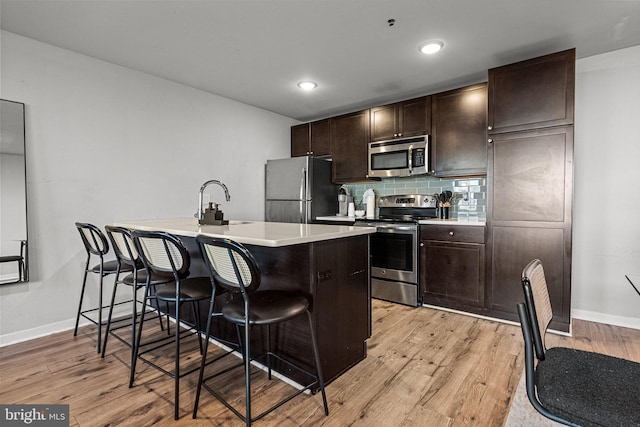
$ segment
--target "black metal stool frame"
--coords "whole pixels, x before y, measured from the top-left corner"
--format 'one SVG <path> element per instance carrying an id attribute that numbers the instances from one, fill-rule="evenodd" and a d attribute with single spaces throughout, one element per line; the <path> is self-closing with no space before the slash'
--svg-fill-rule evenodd
<path id="1" fill-rule="evenodd" d="M 138 297 L 138 291 L 146 286 L 148 272 L 144 268 L 143 264 L 135 248 L 130 230 L 126 228 L 106 225 L 105 230 L 110 241 L 119 264 L 114 283 L 101 357 L 105 356 L 108 339 L 110 334 L 132 349 L 131 354 L 132 361 L 134 356 L 133 350 L 136 337 L 136 325 L 138 316 L 137 305 L 143 303 Z M 116 295 L 119 283 L 131 286 L 132 290 L 132 300 L 115 303 Z M 128 316 L 114 320 L 112 318 L 114 305 L 132 303 L 132 313 Z M 154 298 L 156 286 L 174 281 L 171 274 L 164 277 L 152 277 L 150 284 L 153 295 L 149 298 Z M 127 327 L 131 327 L 131 340 L 129 341 L 112 332 Z M 120 266 L 124 264 L 133 266 L 133 273 L 120 279 Z M 164 326 L 162 322 L 161 313 L 158 308 L 152 308 L 159 318 L 160 327 L 164 331 Z M 121 236 L 121 243 L 116 236 Z M 170 324 L 167 316 L 167 326 Z M 112 322 L 118 324 L 113 327 Z"/>
<path id="2" fill-rule="evenodd" d="M 328 407 L 312 315 L 309 309 L 308 298 L 305 310 L 309 323 L 316 371 L 315 375 L 272 352 L 270 347 L 270 322 L 264 321 L 267 328 L 267 352 L 259 358 L 251 359 L 250 342 L 251 330 L 252 326 L 262 324 L 251 319 L 251 314 L 250 294 L 257 290 L 260 285 L 261 277 L 257 263 L 251 253 L 242 245 L 231 240 L 200 235 L 195 238 L 199 245 L 202 257 L 209 269 L 214 294 L 216 288 L 220 287 L 235 295 L 240 294 L 243 300 L 244 310 L 244 342 L 242 346 L 243 362 L 204 378 L 205 366 L 209 364 L 206 360 L 213 305 L 211 305 L 207 324 L 205 347 L 202 357 L 198 385 L 192 418 L 196 418 L 202 386 L 249 426 L 266 415 L 300 394 L 307 390 L 311 390 L 313 386 L 318 385 L 321 391 L 325 414 L 328 415 Z M 309 376 L 313 381 L 290 395 L 282 399 L 256 416 L 251 416 L 251 392 L 250 371 L 251 361 L 266 358 L 268 375 L 271 380 L 271 361 L 272 357 Z M 240 366 L 244 366 L 245 376 L 245 413 L 244 416 L 205 382 Z M 214 267 L 208 252 L 208 247 L 217 247 L 222 248 L 228 252 L 228 256 L 233 272 L 227 271 L 227 278 L 223 277 Z M 290 317 L 276 320 L 271 323 L 279 323 L 300 315 L 296 314 Z M 239 267 L 235 254 L 241 258 L 246 268 Z M 229 316 L 225 316 L 225 306 L 221 312 L 229 321 Z M 236 279 L 228 280 L 230 274 Z M 248 275 L 249 283 L 245 283 Z M 233 322 L 238 326 L 240 322 Z"/>
<path id="3" fill-rule="evenodd" d="M 113 274 L 117 274 L 121 271 L 132 271 L 132 266 L 128 265 L 121 266 L 117 261 L 105 261 L 104 257 L 109 251 L 109 245 L 107 239 L 99 228 L 92 224 L 76 222 L 75 225 L 78 230 L 87 253 L 87 257 L 84 269 L 83 283 L 79 301 L 78 308 L 74 330 L 74 336 L 77 336 L 79 322 L 81 316 L 88 320 L 97 326 L 97 352 L 101 353 L 102 336 L 101 335 L 103 323 L 102 320 L 102 313 L 104 309 L 110 308 L 110 306 L 103 306 L 103 299 L 104 277 Z M 99 296 L 98 307 L 90 309 L 82 310 L 83 303 L 87 279 L 89 271 L 90 272 L 99 274 Z M 99 257 L 99 263 L 95 266 L 90 268 L 92 255 Z M 98 319 L 95 320 L 87 314 L 93 313 L 97 311 Z"/>
<path id="4" fill-rule="evenodd" d="M 174 379 L 174 419 L 179 419 L 179 379 L 198 370 L 198 366 L 184 372 L 180 372 L 180 341 L 184 338 L 194 336 L 198 337 L 200 354 L 203 349 L 198 301 L 211 298 L 207 287 L 207 297 L 190 297 L 184 289 L 186 284 L 202 280 L 202 287 L 207 286 L 208 278 L 189 278 L 190 258 L 189 253 L 180 239 L 172 234 L 160 231 L 147 231 L 133 230 L 131 234 L 137 251 L 145 267 L 149 273 L 145 289 L 142 309 L 134 347 L 129 387 L 133 386 L 135 375 L 136 363 L 138 359 Z M 155 297 L 159 301 L 161 300 L 175 302 L 175 332 L 172 336 L 156 339 L 142 344 L 141 340 L 147 301 L 149 297 L 150 285 L 150 277 L 155 274 L 165 274 L 170 272 L 173 276 L 173 283 L 175 283 L 175 292 L 173 298 L 163 294 L 161 289 L 157 291 Z M 147 359 L 144 355 L 172 343 L 175 345 L 175 364 L 173 372 L 167 370 Z M 146 250 L 143 241 L 147 239 L 157 240 L 161 241 L 168 265 L 159 265 L 152 260 Z M 193 306 L 195 323 L 195 333 L 191 330 L 181 331 L 180 325 L 186 323 L 180 316 L 180 307 L 183 302 L 191 302 Z M 176 255 L 180 260 L 180 265 L 176 265 Z M 141 351 L 143 344 L 145 349 Z"/>

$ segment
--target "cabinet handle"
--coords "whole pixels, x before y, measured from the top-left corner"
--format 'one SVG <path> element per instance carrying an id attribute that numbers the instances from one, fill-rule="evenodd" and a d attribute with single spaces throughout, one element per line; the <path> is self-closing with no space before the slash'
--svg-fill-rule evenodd
<path id="1" fill-rule="evenodd" d="M 488 126 L 487 130 L 488 129 L 490 131 L 494 128 L 492 126 Z"/>
<path id="2" fill-rule="evenodd" d="M 452 231 L 450 231 L 449 234 L 450 236 L 454 236 L 454 232 Z"/>
<path id="3" fill-rule="evenodd" d="M 399 135 L 396 133 L 394 133 L 394 137 L 397 137 Z"/>
<path id="4" fill-rule="evenodd" d="M 491 139 L 488 139 L 488 143 L 493 143 L 493 139 L 489 138 Z"/>
<path id="5" fill-rule="evenodd" d="M 422 241 L 420 244 L 420 247 L 424 247 L 424 243 Z"/>
<path id="6" fill-rule="evenodd" d="M 397 136 L 400 137 L 402 136 L 402 133 L 398 133 Z"/>

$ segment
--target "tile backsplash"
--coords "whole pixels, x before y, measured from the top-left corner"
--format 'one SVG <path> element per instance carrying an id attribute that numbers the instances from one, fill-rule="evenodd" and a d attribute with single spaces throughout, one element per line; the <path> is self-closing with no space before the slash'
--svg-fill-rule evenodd
<path id="1" fill-rule="evenodd" d="M 389 178 L 376 182 L 349 184 L 347 185 L 356 205 L 356 209 L 366 209 L 361 196 L 368 189 L 373 189 L 377 197 L 390 195 L 409 194 L 430 194 L 439 193 L 448 190 L 454 193 L 454 202 L 451 209 L 451 217 L 463 221 L 486 220 L 486 209 L 487 205 L 486 190 L 486 176 L 459 178 L 440 178 L 424 175 L 425 176 L 398 178 Z"/>

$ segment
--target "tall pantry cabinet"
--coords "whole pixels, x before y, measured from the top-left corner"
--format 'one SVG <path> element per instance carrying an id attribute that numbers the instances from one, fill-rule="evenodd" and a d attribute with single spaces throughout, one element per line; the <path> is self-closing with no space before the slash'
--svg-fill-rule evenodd
<path id="1" fill-rule="evenodd" d="M 523 297 L 520 279 L 522 270 L 531 259 L 539 258 L 543 263 L 553 311 L 552 328 L 568 332 L 570 320 L 572 229 L 574 88 L 575 84 L 575 48 L 553 54 L 489 70 L 488 79 L 488 143 L 489 148 L 487 178 L 488 182 L 487 233 L 487 284 L 485 302 L 487 309 L 500 317 L 518 321 L 516 305 Z"/>

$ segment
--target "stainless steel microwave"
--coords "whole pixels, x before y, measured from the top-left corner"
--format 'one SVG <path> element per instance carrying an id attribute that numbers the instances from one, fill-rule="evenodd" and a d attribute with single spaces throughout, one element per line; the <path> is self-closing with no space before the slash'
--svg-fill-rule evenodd
<path id="1" fill-rule="evenodd" d="M 368 178 L 374 178 L 400 177 L 424 174 L 428 174 L 430 165 L 429 134 L 420 136 L 369 143 L 368 154 Z"/>

